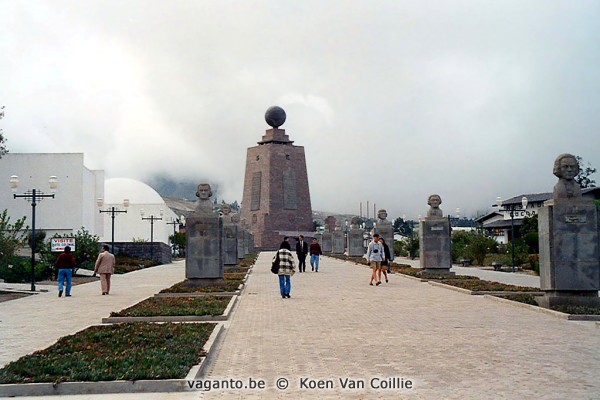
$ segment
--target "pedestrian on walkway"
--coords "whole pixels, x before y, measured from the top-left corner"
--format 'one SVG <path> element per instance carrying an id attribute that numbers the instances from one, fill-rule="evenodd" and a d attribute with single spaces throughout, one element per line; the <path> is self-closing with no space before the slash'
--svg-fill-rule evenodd
<path id="1" fill-rule="evenodd" d="M 379 280 L 381 283 L 381 277 L 382 271 L 385 278 L 386 283 L 388 283 L 388 275 L 389 269 L 391 262 L 391 258 L 389 246 L 388 246 L 385 241 L 381 236 L 380 241 L 384 250 L 384 255 L 385 259 L 382 261 L 380 270 L 379 271 Z"/>
<path id="2" fill-rule="evenodd" d="M 310 246 L 310 257 L 311 269 L 316 272 L 318 272 L 319 268 L 320 257 L 323 253 L 321 247 L 316 238 L 313 238 L 312 242 Z"/>
<path id="3" fill-rule="evenodd" d="M 94 275 L 99 272 L 101 284 L 102 295 L 108 295 L 110 291 L 111 275 L 114 273 L 115 259 L 114 255 L 109 252 L 109 246 L 104 244 L 102 250 L 97 259 L 95 264 Z"/>
<path id="4" fill-rule="evenodd" d="M 65 245 L 64 252 L 60 254 L 55 263 L 58 270 L 58 297 L 62 296 L 64 287 L 65 279 L 66 281 L 66 291 L 65 296 L 70 298 L 71 294 L 72 282 L 72 277 L 73 269 L 76 268 L 76 261 L 74 256 L 71 252 L 71 247 Z"/>
<path id="5" fill-rule="evenodd" d="M 373 281 L 377 279 L 377 274 L 379 271 L 379 279 L 376 283 L 376 287 L 381 284 L 381 263 L 385 258 L 384 249 L 379 239 L 379 234 L 373 234 L 373 240 L 369 243 L 367 251 L 366 257 L 373 271 L 371 278 L 370 285 L 373 285 Z"/>
<path id="6" fill-rule="evenodd" d="M 296 244 L 296 252 L 298 259 L 298 268 L 301 273 L 306 271 L 306 257 L 309 251 L 308 245 L 304 240 L 304 236 L 300 235 Z"/>
<path id="7" fill-rule="evenodd" d="M 280 264 L 278 275 L 280 287 L 280 293 L 283 298 L 291 298 L 290 294 L 291 290 L 291 277 L 295 272 L 295 265 L 293 256 L 291 250 L 291 246 L 289 242 L 289 238 L 285 236 L 275 257 L 279 256 Z"/>

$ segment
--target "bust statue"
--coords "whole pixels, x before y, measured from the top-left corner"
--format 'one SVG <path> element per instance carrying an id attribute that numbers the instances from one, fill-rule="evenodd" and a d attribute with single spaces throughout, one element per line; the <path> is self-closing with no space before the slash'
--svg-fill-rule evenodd
<path id="1" fill-rule="evenodd" d="M 439 207 L 442 203 L 441 197 L 437 194 L 433 194 L 429 196 L 427 204 L 430 205 L 430 209 L 429 209 L 427 214 L 427 218 L 441 218 L 443 217 L 443 213 L 441 209 Z"/>
<path id="2" fill-rule="evenodd" d="M 223 221 L 225 223 L 231 223 L 232 221 L 231 206 L 228 204 L 224 203 L 221 205 L 221 209 Z"/>
<path id="3" fill-rule="evenodd" d="M 386 220 L 388 213 L 387 215 L 387 211 L 384 209 L 379 209 L 377 215 L 378 216 L 377 225 L 379 226 L 387 224 L 390 224 L 390 222 Z"/>
<path id="4" fill-rule="evenodd" d="M 351 229 L 359 229 L 360 227 L 360 218 L 355 216 L 351 219 L 350 226 Z"/>
<path id="5" fill-rule="evenodd" d="M 199 199 L 197 203 L 196 207 L 194 211 L 196 213 L 200 213 L 204 214 L 213 212 L 213 204 L 210 200 L 211 195 L 212 197 L 212 192 L 210 184 L 206 183 L 202 183 L 198 185 L 196 195 Z"/>
<path id="6" fill-rule="evenodd" d="M 553 170 L 553 174 L 559 178 L 558 183 L 554 186 L 553 197 L 554 199 L 565 198 L 576 198 L 582 196 L 580 185 L 573 179 L 580 173 L 579 164 L 575 156 L 568 154 L 561 154 L 555 159 Z"/>

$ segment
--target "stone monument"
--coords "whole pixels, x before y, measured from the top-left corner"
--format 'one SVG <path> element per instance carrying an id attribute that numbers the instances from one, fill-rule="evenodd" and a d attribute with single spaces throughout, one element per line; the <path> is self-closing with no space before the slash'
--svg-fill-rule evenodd
<path id="1" fill-rule="evenodd" d="M 452 266 L 450 224 L 448 219 L 444 217 L 442 211 L 439 207 L 442 203 L 441 196 L 434 194 L 428 197 L 429 210 L 426 217 L 419 222 L 420 258 L 420 265 L 424 273 L 447 274 L 455 275 L 449 270 Z"/>
<path id="2" fill-rule="evenodd" d="M 196 196 L 199 197 L 195 210 L 186 220 L 187 231 L 186 238 L 186 278 L 192 280 L 202 280 L 209 282 L 222 279 L 224 271 L 222 244 L 222 221 L 218 214 L 213 211 L 213 204 L 210 198 L 212 195 L 210 184 L 202 183 L 198 185 Z M 197 281 L 195 283 L 202 284 Z"/>
<path id="3" fill-rule="evenodd" d="M 257 247 L 263 249 L 277 249 L 285 236 L 296 237 L 301 234 L 308 237 L 312 234 L 313 222 L 304 147 L 293 145 L 284 129 L 279 128 L 286 120 L 285 110 L 275 106 L 268 109 L 265 115 L 265 120 L 273 129 L 268 129 L 257 146 L 248 148 L 245 173 L 242 215 L 248 222 Z"/>
<path id="4" fill-rule="evenodd" d="M 394 238 L 393 231 L 393 227 L 391 222 L 387 218 L 387 211 L 384 209 L 380 209 L 377 214 L 378 218 L 376 224 L 377 222 L 377 229 L 376 229 L 379 234 L 385 241 L 389 248 L 391 254 L 393 251 Z M 392 260 L 395 257 L 391 256 Z"/>
<path id="5" fill-rule="evenodd" d="M 344 233 L 341 229 L 339 223 L 336 223 L 334 231 L 332 233 L 332 254 L 345 254 L 345 242 Z"/>
<path id="6" fill-rule="evenodd" d="M 540 306 L 547 307 L 563 305 L 600 306 L 600 299 L 597 294 L 600 289 L 600 263 L 598 211 L 592 200 L 582 197 L 581 189 L 575 179 L 579 172 L 578 160 L 572 154 L 560 154 L 555 161 L 553 172 L 559 179 L 553 190 L 553 198 L 545 202 L 538 214 L 540 257 L 540 286 L 545 295 L 536 299 Z"/>
<path id="7" fill-rule="evenodd" d="M 234 221 L 234 214 L 231 213 L 231 205 L 224 203 L 221 206 L 223 229 L 223 241 L 222 245 L 224 257 L 223 262 L 226 266 L 236 265 L 238 260 L 238 226 Z"/>
<path id="8" fill-rule="evenodd" d="M 360 221 L 359 217 L 353 217 L 351 220 L 350 229 L 348 233 L 347 241 L 348 257 L 360 257 L 364 256 L 365 252 L 364 243 L 363 232 L 359 225 Z"/>

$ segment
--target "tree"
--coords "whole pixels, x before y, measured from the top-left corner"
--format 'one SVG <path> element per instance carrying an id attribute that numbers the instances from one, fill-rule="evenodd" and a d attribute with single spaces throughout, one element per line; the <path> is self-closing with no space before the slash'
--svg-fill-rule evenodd
<path id="1" fill-rule="evenodd" d="M 411 221 L 404 220 L 404 219 L 399 217 L 394 220 L 393 225 L 393 231 L 404 236 L 411 236 L 412 232 L 412 225 Z"/>
<path id="2" fill-rule="evenodd" d="M 173 246 L 173 248 L 177 248 L 179 251 L 179 256 L 181 257 L 185 256 L 186 240 L 186 232 L 183 232 L 179 231 L 181 232 L 176 232 L 175 235 L 171 235 L 170 234 L 169 239 Z"/>
<path id="3" fill-rule="evenodd" d="M 585 162 L 580 156 L 575 156 L 579 164 L 580 170 L 579 174 L 574 178 L 577 183 L 583 188 L 595 187 L 596 181 L 590 178 L 590 176 L 597 172 L 597 169 L 593 167 L 589 162 Z"/>
<path id="4" fill-rule="evenodd" d="M 15 255 L 17 249 L 23 245 L 27 237 L 27 230 L 29 228 L 24 225 L 25 217 L 20 218 L 13 224 L 10 223 L 10 216 L 9 218 L 6 208 L 0 215 L 0 264 L 3 265 L 8 264 L 8 260 Z"/>
<path id="5" fill-rule="evenodd" d="M 3 135 L 3 131 L 4 130 L 0 129 L 0 158 L 7 153 L 8 153 L 8 150 L 6 149 L 5 142 L 6 141 Z M 0 108 L 0 121 L 4 116 L 4 106 L 3 106 L 1 107 Z"/>

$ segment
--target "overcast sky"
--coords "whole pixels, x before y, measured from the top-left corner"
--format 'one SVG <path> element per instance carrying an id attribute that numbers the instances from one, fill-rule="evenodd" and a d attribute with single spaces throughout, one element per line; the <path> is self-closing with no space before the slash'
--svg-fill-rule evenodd
<path id="1" fill-rule="evenodd" d="M 335 0 L 151 1 L 24 1 L 0 0 L 0 104 L 5 106 L 5 117 L 1 122 L 10 152 L 83 152 L 88 169 L 105 169 L 107 177 L 129 177 L 143 180 L 157 173 L 216 182 L 225 201 L 241 200 L 247 147 L 255 146 L 268 127 L 263 117 L 268 106 L 279 105 L 287 112 L 286 132 L 297 145 L 305 147 L 312 204 L 314 210 L 358 213 L 360 201 L 388 209 L 389 217 L 426 215 L 428 194 L 440 193 L 444 213 L 470 215 L 490 208 L 496 198 L 551 191 L 556 181 L 551 164 L 559 153 L 575 153 L 599 169 L 600 165 L 600 1 L 511 1 Z"/>

